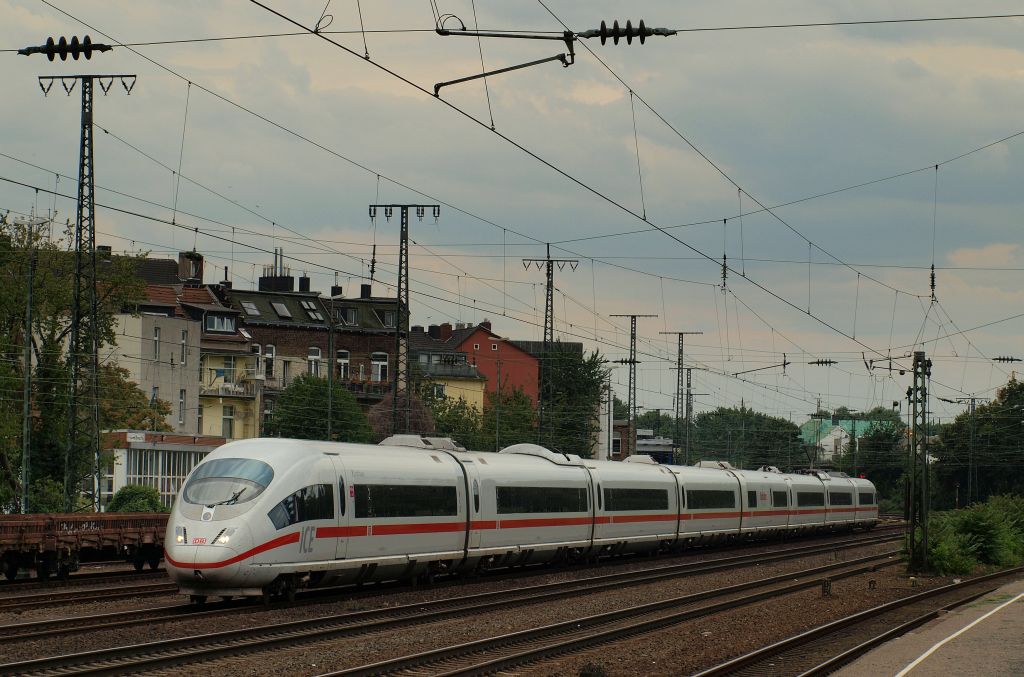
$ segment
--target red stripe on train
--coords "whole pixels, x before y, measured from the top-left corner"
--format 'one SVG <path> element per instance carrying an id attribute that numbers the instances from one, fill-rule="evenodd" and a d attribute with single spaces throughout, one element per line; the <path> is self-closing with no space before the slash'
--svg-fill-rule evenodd
<path id="1" fill-rule="evenodd" d="M 188 563 L 175 560 L 165 552 L 164 557 L 166 562 L 178 568 L 195 570 L 219 568 L 239 562 L 266 551 L 289 544 L 298 542 L 300 535 L 297 531 L 279 537 L 255 547 L 236 556 L 219 562 Z"/>

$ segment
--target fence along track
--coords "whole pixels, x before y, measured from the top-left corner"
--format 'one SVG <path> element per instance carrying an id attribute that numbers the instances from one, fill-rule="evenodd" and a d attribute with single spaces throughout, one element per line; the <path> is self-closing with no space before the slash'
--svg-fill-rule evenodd
<path id="1" fill-rule="evenodd" d="M 899 539 L 898 535 L 881 535 L 868 539 L 855 539 L 827 544 L 802 545 L 776 552 L 745 554 L 602 575 L 501 592 L 513 595 L 519 590 L 527 589 L 532 592 L 562 589 L 568 594 L 578 588 L 595 591 L 616 584 L 642 584 L 668 578 L 698 575 L 747 565 L 781 561 L 820 554 L 837 553 L 845 550 L 890 542 Z M 199 617 L 256 611 L 254 605 L 236 604 L 209 605 L 214 608 L 200 610 L 190 605 L 177 605 L 101 614 L 93 616 L 52 619 L 0 626 L 0 635 L 9 640 L 23 638 L 37 639 L 41 637 L 131 626 L 143 621 L 173 621 L 186 617 Z M 300 599 L 299 604 L 306 605 L 321 604 L 332 598 L 353 590 L 349 586 L 336 592 L 329 588 L 304 591 L 300 594 L 311 599 Z M 380 592 L 372 591 L 364 596 L 377 596 Z"/>
<path id="2" fill-rule="evenodd" d="M 148 670 L 246 652 L 294 645 L 299 642 L 385 630 L 474 613 L 484 613 L 517 605 L 542 602 L 580 593 L 578 585 L 570 589 L 565 584 L 549 584 L 513 590 L 483 593 L 458 599 L 406 605 L 214 633 L 0 665 L 0 675 L 88 674 Z M 892 558 L 894 551 L 846 562 L 834 563 L 810 571 L 815 573 L 853 566 L 864 562 Z M 800 572 L 743 584 L 727 589 L 731 592 L 790 580 Z M 696 594 L 705 598 L 729 593 L 713 591 Z M 619 581 L 606 581 L 608 587 L 621 585 Z M 630 615 L 630 610 L 616 612 L 624 617 Z M 585 590 L 595 589 L 592 583 Z"/>

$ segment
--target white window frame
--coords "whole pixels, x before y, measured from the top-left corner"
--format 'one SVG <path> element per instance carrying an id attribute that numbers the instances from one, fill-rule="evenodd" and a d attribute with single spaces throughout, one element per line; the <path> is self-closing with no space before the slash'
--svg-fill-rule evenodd
<path id="1" fill-rule="evenodd" d="M 320 348 L 316 346 L 309 346 L 307 353 L 307 373 L 313 376 L 319 377 L 321 374 L 321 366 L 322 352 Z"/>
<path id="2" fill-rule="evenodd" d="M 234 426 L 235 416 L 234 405 L 222 405 L 222 436 L 226 439 L 234 439 Z"/>
<path id="3" fill-rule="evenodd" d="M 188 334 L 188 329 L 184 329 L 181 331 L 180 354 L 180 362 L 181 366 L 186 366 L 187 362 Z"/>
<path id="4" fill-rule="evenodd" d="M 186 398 L 187 394 L 185 389 L 180 389 L 179 391 L 178 424 L 180 425 L 184 423 L 185 413 L 185 408 Z"/>
<path id="5" fill-rule="evenodd" d="M 272 344 L 268 344 L 264 346 L 264 373 L 267 378 L 274 378 L 274 372 L 276 353 L 276 347 Z"/>
<path id="6" fill-rule="evenodd" d="M 206 315 L 206 330 L 217 332 L 234 332 L 236 327 L 234 316 L 216 313 Z"/>
<path id="7" fill-rule="evenodd" d="M 350 365 L 351 355 L 349 350 L 336 350 L 336 372 L 340 380 L 350 380 Z"/>
<path id="8" fill-rule="evenodd" d="M 389 357 L 387 353 L 383 352 L 375 352 L 370 355 L 371 367 L 371 380 L 375 382 L 386 382 L 388 379 L 389 364 L 388 363 Z"/>
<path id="9" fill-rule="evenodd" d="M 154 326 L 153 341 L 153 357 L 154 361 L 159 362 L 160 358 L 161 327 L 157 326 Z"/>
<path id="10" fill-rule="evenodd" d="M 254 343 L 251 346 L 252 353 L 255 357 L 255 361 L 254 374 L 258 377 L 263 375 L 262 345 Z"/>

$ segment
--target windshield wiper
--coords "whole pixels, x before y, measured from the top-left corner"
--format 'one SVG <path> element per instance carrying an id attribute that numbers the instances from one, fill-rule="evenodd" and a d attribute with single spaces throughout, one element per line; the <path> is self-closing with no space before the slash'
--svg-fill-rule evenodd
<path id="1" fill-rule="evenodd" d="M 209 504 L 205 507 L 214 507 L 220 505 L 231 505 L 237 503 L 238 500 L 241 494 L 245 491 L 247 487 L 244 487 L 240 489 L 229 498 L 222 501 Z"/>

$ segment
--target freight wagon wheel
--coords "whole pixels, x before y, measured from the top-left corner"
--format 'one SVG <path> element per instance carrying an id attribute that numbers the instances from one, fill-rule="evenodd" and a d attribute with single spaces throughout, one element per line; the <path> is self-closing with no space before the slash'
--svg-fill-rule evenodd
<path id="1" fill-rule="evenodd" d="M 157 570 L 161 559 L 159 555 L 153 555 L 147 559 L 147 564 L 151 570 Z"/>
<path id="2" fill-rule="evenodd" d="M 17 576 L 18 570 L 18 566 L 16 562 L 12 561 L 8 561 L 4 567 L 4 575 L 7 581 L 11 581 L 15 580 Z"/>
<path id="3" fill-rule="evenodd" d="M 142 571 L 145 565 L 145 560 L 141 558 L 135 558 L 131 561 L 135 571 L 140 572 Z"/>
<path id="4" fill-rule="evenodd" d="M 45 581 L 49 579 L 51 574 L 50 564 L 46 561 L 40 561 L 36 568 L 37 578 L 42 581 Z"/>

